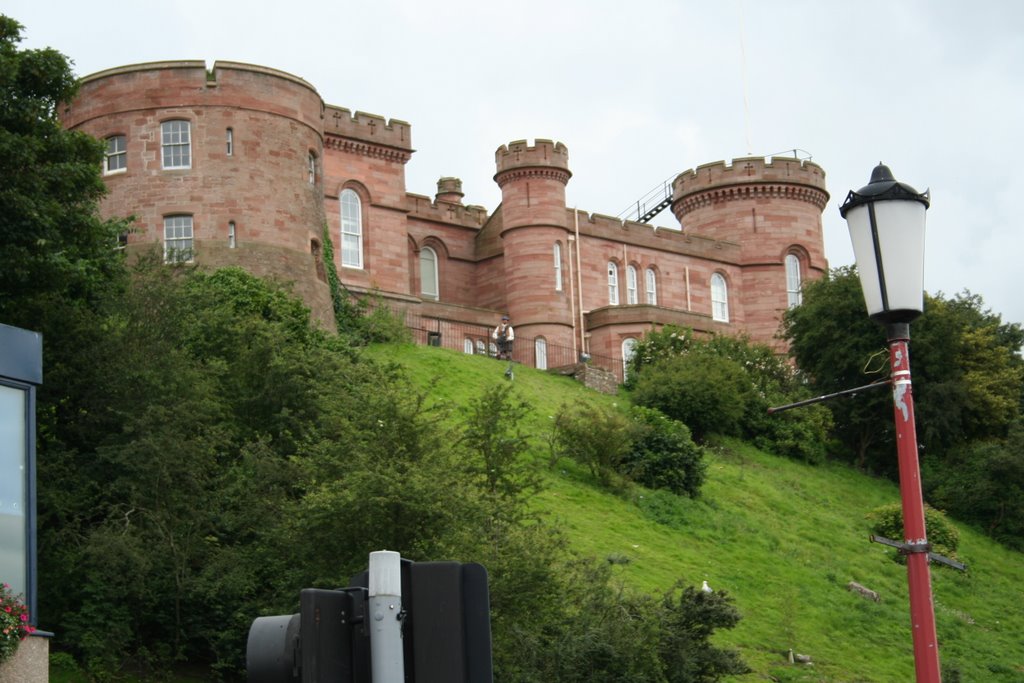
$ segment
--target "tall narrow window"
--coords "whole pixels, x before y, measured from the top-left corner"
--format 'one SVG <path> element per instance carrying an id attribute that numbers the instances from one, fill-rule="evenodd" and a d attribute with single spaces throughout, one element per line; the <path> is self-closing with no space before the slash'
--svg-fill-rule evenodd
<path id="1" fill-rule="evenodd" d="M 657 293 L 656 272 L 651 268 L 647 268 L 645 271 L 645 279 L 646 303 L 653 305 L 657 305 Z"/>
<path id="2" fill-rule="evenodd" d="M 617 265 L 613 262 L 608 262 L 608 280 L 609 302 L 610 305 L 618 305 L 619 301 L 618 288 L 618 274 Z"/>
<path id="3" fill-rule="evenodd" d="M 633 338 L 627 338 L 623 340 L 621 350 L 622 354 L 623 372 L 623 381 L 625 382 L 628 377 L 628 368 L 629 362 L 634 355 L 637 343 L 637 339 Z"/>
<path id="4" fill-rule="evenodd" d="M 164 263 L 180 263 L 191 262 L 193 257 L 193 221 L 192 216 L 184 215 L 176 215 L 164 217 Z"/>
<path id="5" fill-rule="evenodd" d="M 563 287 L 562 278 L 562 262 L 561 245 L 559 242 L 555 242 L 553 248 L 553 258 L 555 281 L 555 291 L 562 291 Z"/>
<path id="6" fill-rule="evenodd" d="M 230 221 L 228 224 L 228 247 L 232 249 L 236 248 L 236 225 L 234 221 Z"/>
<path id="7" fill-rule="evenodd" d="M 424 298 L 438 300 L 439 296 L 437 258 L 436 252 L 429 247 L 423 247 L 420 251 L 420 263 L 421 293 Z"/>
<path id="8" fill-rule="evenodd" d="M 310 185 L 315 184 L 316 180 L 316 164 L 317 160 L 316 155 L 311 151 L 308 156 L 308 181 Z"/>
<path id="9" fill-rule="evenodd" d="M 535 340 L 535 365 L 536 369 L 543 370 L 547 370 L 547 347 L 545 338 L 541 337 L 537 337 Z"/>
<path id="10" fill-rule="evenodd" d="M 191 167 L 191 145 L 190 122 L 185 120 L 172 120 L 161 123 L 161 136 L 162 142 L 161 151 L 162 169 L 186 169 Z"/>
<path id="11" fill-rule="evenodd" d="M 474 352 L 474 343 L 472 339 L 466 338 L 464 341 L 464 353 L 472 355 Z"/>
<path id="12" fill-rule="evenodd" d="M 627 304 L 638 304 L 638 292 L 637 271 L 635 267 L 630 264 L 627 268 Z"/>
<path id="13" fill-rule="evenodd" d="M 342 267 L 363 268 L 363 252 L 361 209 L 361 201 L 357 193 L 350 189 L 344 189 L 341 194 L 341 237 Z"/>
<path id="14" fill-rule="evenodd" d="M 233 129 L 229 127 L 226 130 L 226 156 L 233 156 Z"/>
<path id="15" fill-rule="evenodd" d="M 785 258 L 786 277 L 787 287 L 787 304 L 790 308 L 798 306 L 802 303 L 801 275 L 799 258 L 793 254 L 788 254 Z"/>
<path id="16" fill-rule="evenodd" d="M 106 149 L 104 163 L 104 174 L 110 174 L 126 171 L 126 136 L 122 135 L 116 135 L 106 138 Z"/>
<path id="17" fill-rule="evenodd" d="M 725 279 L 720 273 L 714 273 L 711 278 L 712 319 L 716 321 L 729 322 L 728 299 L 727 285 Z"/>

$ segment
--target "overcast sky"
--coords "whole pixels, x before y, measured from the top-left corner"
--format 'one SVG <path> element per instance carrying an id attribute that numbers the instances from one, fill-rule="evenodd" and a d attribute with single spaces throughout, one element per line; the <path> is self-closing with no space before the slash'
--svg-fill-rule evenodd
<path id="1" fill-rule="evenodd" d="M 888 163 L 897 179 L 933 194 L 928 217 L 925 286 L 930 293 L 976 292 L 1004 321 L 1024 323 L 1024 238 L 1012 202 L 1024 200 L 1024 133 L 1024 3 L 1013 0 L 718 0 L 504 0 L 372 0 L 354 1 L 100 0 L 77 1 L 6 0 L 0 10 L 25 25 L 23 48 L 54 47 L 70 58 L 78 75 L 139 62 L 191 59 L 249 62 L 289 72 L 312 83 L 327 103 L 410 122 L 415 153 L 407 168 L 407 190 L 433 196 L 439 176 L 461 177 L 466 202 L 494 209 L 501 197 L 493 181 L 495 148 L 517 139 L 550 138 L 566 144 L 573 176 L 567 188 L 568 204 L 590 212 L 617 215 L 653 187 L 680 172 L 708 162 L 796 150 L 823 166 L 832 198 L 824 213 L 826 251 L 832 267 L 853 263 L 849 237 L 837 209 L 849 190 L 864 186 L 878 161 Z M 679 227 L 668 210 L 653 220 L 656 225 Z"/>

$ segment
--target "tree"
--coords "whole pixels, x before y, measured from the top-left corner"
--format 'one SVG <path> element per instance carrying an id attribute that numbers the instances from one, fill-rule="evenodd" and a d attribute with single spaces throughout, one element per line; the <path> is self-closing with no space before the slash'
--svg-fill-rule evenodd
<path id="1" fill-rule="evenodd" d="M 824 278 L 804 284 L 802 305 L 787 310 L 783 318 L 783 335 L 790 345 L 790 354 L 816 394 L 826 394 L 887 380 L 889 372 L 884 330 L 867 317 L 856 271 L 851 267 L 832 269 Z M 834 418 L 833 432 L 844 447 L 843 457 L 862 469 L 877 468 L 890 474 L 895 469 L 884 464 L 892 459 L 892 416 L 891 397 L 887 392 L 878 390 L 833 400 L 826 404 Z"/>
<path id="2" fill-rule="evenodd" d="M 911 366 L 913 375 L 918 432 L 925 456 L 941 458 L 952 449 L 978 439 L 1005 438 L 1009 426 L 1020 413 L 1021 398 L 1024 393 L 1024 371 L 1019 353 L 1024 337 L 1020 324 L 1004 324 L 998 315 L 986 310 L 980 297 L 966 292 L 952 298 L 925 296 L 925 314 L 912 325 Z M 805 286 L 803 304 L 785 312 L 783 323 L 791 354 L 817 393 L 825 394 L 888 378 L 889 371 L 884 329 L 867 318 L 855 268 L 840 268 Z M 835 419 L 834 435 L 846 446 L 850 460 L 862 467 L 895 476 L 891 395 L 880 391 L 828 402 Z"/>
<path id="3" fill-rule="evenodd" d="M 56 305 L 94 305 L 109 287 L 123 284 L 120 254 L 115 250 L 118 235 L 128 228 L 123 221 L 102 221 L 96 213 L 97 203 L 105 191 L 100 172 L 104 146 L 85 134 L 63 130 L 56 115 L 60 103 L 72 101 L 78 85 L 66 58 L 54 49 L 18 50 L 22 26 L 14 20 L 0 14 L 0 175 L 4 180 L 0 189 L 0 321 L 38 329 L 40 322 L 50 322 L 43 309 Z"/>

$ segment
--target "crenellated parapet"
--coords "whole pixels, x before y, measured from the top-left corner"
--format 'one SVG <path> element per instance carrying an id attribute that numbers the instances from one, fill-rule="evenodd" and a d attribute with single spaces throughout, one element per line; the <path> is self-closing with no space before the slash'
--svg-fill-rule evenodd
<path id="1" fill-rule="evenodd" d="M 428 196 L 412 193 L 406 194 L 410 217 L 446 224 L 452 224 L 462 227 L 478 230 L 486 221 L 488 217 L 487 209 L 477 205 L 468 205 L 440 200 L 432 200 Z"/>
<path id="2" fill-rule="evenodd" d="M 350 109 L 328 105 L 325 109 L 323 126 L 325 137 L 325 147 L 392 161 L 396 161 L 404 164 L 410 159 L 413 152 L 411 141 L 411 127 L 409 123 L 396 119 L 386 119 L 381 116 L 358 111 L 352 113 Z"/>
<path id="3" fill-rule="evenodd" d="M 825 188 L 825 174 L 823 169 L 811 161 L 792 158 L 776 158 L 750 157 L 734 159 L 731 164 L 721 161 L 703 165 L 680 174 L 673 183 L 673 212 L 680 218 L 698 208 L 714 203 L 742 199 L 779 198 L 808 202 L 822 211 L 830 197 Z"/>
<path id="4" fill-rule="evenodd" d="M 568 149 L 564 144 L 538 138 L 532 146 L 525 140 L 515 141 L 496 149 L 495 158 L 497 171 L 493 179 L 501 188 L 510 181 L 526 178 L 540 178 L 560 181 L 564 186 L 572 176 L 568 164 Z"/>

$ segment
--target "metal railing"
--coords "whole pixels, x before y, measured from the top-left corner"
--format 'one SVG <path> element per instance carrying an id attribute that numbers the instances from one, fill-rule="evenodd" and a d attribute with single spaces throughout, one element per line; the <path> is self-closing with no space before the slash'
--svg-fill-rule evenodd
<path id="1" fill-rule="evenodd" d="M 494 327 L 417 314 L 407 311 L 401 316 L 406 327 L 410 330 L 414 343 L 457 350 L 468 354 L 483 355 L 496 358 L 498 354 L 498 343 L 491 337 Z M 570 366 L 580 362 L 579 352 L 570 346 L 555 344 L 544 338 L 544 343 L 538 346 L 538 337 L 529 337 L 516 334 L 511 350 L 511 361 L 528 366 L 549 369 Z M 594 367 L 613 372 L 620 383 L 623 378 L 622 359 L 601 355 L 590 355 L 588 361 Z"/>

